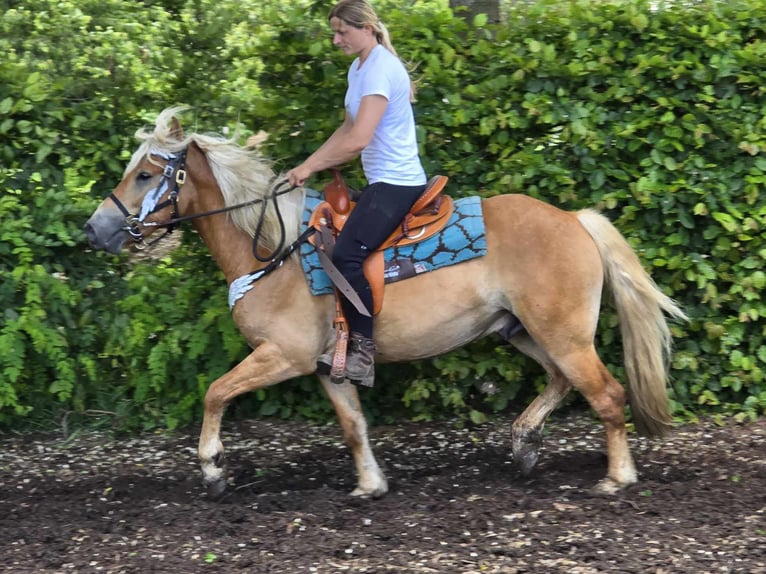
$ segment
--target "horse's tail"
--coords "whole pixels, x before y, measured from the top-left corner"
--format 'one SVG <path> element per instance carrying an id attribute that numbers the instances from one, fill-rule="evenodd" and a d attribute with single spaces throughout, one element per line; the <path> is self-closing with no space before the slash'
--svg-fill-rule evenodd
<path id="1" fill-rule="evenodd" d="M 607 218 L 595 211 L 587 209 L 578 212 L 577 217 L 596 243 L 603 263 L 606 282 L 613 295 L 620 322 L 630 403 L 636 430 L 641 434 L 649 436 L 660 436 L 670 427 L 672 420 L 669 410 L 667 391 L 668 366 L 672 341 L 665 314 L 680 320 L 687 320 L 686 315 L 674 301 L 662 293 L 649 275 L 643 268 L 637 256 L 625 239 Z"/>

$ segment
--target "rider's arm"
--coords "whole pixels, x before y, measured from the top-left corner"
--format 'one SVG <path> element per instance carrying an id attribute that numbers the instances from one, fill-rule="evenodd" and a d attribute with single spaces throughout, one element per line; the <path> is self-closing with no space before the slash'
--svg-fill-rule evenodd
<path id="1" fill-rule="evenodd" d="M 378 125 L 385 112 L 388 102 L 386 98 L 380 95 L 369 95 L 362 98 L 355 121 L 347 113 L 343 123 L 320 147 L 299 166 L 290 171 L 287 175 L 290 182 L 296 185 L 303 185 L 304 181 L 313 174 L 323 170 L 341 165 L 357 157 L 365 147 L 369 144 Z"/>

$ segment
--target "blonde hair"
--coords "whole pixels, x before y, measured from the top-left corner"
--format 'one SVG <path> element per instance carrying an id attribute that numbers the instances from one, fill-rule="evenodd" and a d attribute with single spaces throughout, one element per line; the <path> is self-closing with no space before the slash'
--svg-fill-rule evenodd
<path id="1" fill-rule="evenodd" d="M 328 21 L 336 17 L 351 26 L 360 29 L 367 25 L 371 27 L 378 43 L 383 45 L 387 50 L 396 56 L 399 57 L 391 42 L 390 36 L 386 27 L 380 20 L 370 3 L 366 0 L 339 0 L 331 10 L 328 16 Z M 410 98 L 413 102 L 415 98 L 415 84 L 410 80 Z"/>

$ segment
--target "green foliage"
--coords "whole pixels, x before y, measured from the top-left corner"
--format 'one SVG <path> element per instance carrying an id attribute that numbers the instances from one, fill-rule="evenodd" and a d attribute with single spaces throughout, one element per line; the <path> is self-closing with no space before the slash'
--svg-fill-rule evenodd
<path id="1" fill-rule="evenodd" d="M 525 365 L 532 367 L 520 354 L 514 353 L 508 345 L 500 343 L 498 339 L 494 338 L 434 359 L 430 369 L 421 364 L 419 377 L 409 382 L 402 398 L 403 403 L 417 420 L 431 420 L 437 417 L 453 416 L 457 413 L 470 418 L 474 423 L 483 420 L 486 412 L 501 412 L 513 405 L 516 397 L 529 395 L 532 389 L 541 390 L 545 383 L 542 369 L 536 366 L 524 372 Z"/>
<path id="2" fill-rule="evenodd" d="M 4 312 L 0 336 L 0 422 L 11 420 L 12 415 L 27 414 L 36 404 L 44 404 L 52 399 L 62 402 L 78 402 L 83 398 L 77 394 L 78 380 L 96 378 L 89 346 L 97 337 L 97 326 L 90 323 L 83 314 L 89 306 L 85 298 L 93 283 L 93 278 L 72 266 L 81 235 L 77 223 L 85 213 L 64 191 L 42 188 L 40 173 L 32 173 L 25 191 L 13 186 L 17 173 L 0 172 L 0 184 L 6 189 L 0 200 L 0 219 L 4 221 L 0 235 L 0 271 L 2 278 L 0 289 Z M 79 331 L 79 340 L 74 345 L 68 334 Z"/>
<path id="3" fill-rule="evenodd" d="M 90 253 L 78 228 L 118 180 L 135 143 L 131 135 L 165 106 L 187 103 L 195 109 L 185 123 L 199 132 L 236 128 L 242 137 L 263 130 L 270 134 L 263 151 L 286 170 L 310 154 L 340 124 L 348 59 L 332 46 L 326 15 L 332 1 L 300 0 L 277 4 L 243 0 L 169 0 L 146 2 L 29 0 L 23 3 L 0 2 L 0 285 L 0 426 L 106 411 L 119 428 L 175 427 L 199 419 L 205 388 L 249 352 L 227 312 L 225 283 L 195 234 L 185 232 L 181 247 L 165 257 L 138 262 Z M 656 280 L 693 317 L 689 325 L 675 325 L 672 396 L 677 413 L 714 412 L 753 418 L 766 412 L 765 261 L 766 105 L 766 6 L 759 0 L 670 3 L 592 1 L 513 3 L 502 26 L 456 17 L 441 0 L 421 0 L 407 5 L 383 0 L 375 3 L 417 85 L 416 115 L 423 160 L 429 173 L 447 173 L 452 195 L 526 193 L 567 209 L 596 206 L 612 218 Z M 404 415 L 422 420 L 455 415 L 474 421 L 526 401 L 546 383 L 538 366 L 491 338 L 432 361 L 381 367 L 376 392 L 364 396 L 374 421 Z M 235 414 L 328 419 L 332 410 L 313 379 L 302 378 L 243 397 L 232 406 Z M 596 343 L 610 371 L 623 375 L 616 316 L 605 306 Z M 345 172 L 361 184 L 361 170 L 354 163 Z"/>

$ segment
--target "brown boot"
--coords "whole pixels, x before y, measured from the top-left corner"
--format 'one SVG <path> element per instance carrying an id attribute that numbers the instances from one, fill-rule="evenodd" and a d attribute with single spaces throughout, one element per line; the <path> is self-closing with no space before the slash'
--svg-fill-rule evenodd
<path id="1" fill-rule="evenodd" d="M 356 332 L 352 332 L 349 339 L 349 352 L 346 365 L 346 378 L 355 385 L 369 387 L 374 387 L 374 356 L 377 349 L 373 340 L 367 338 Z"/>

